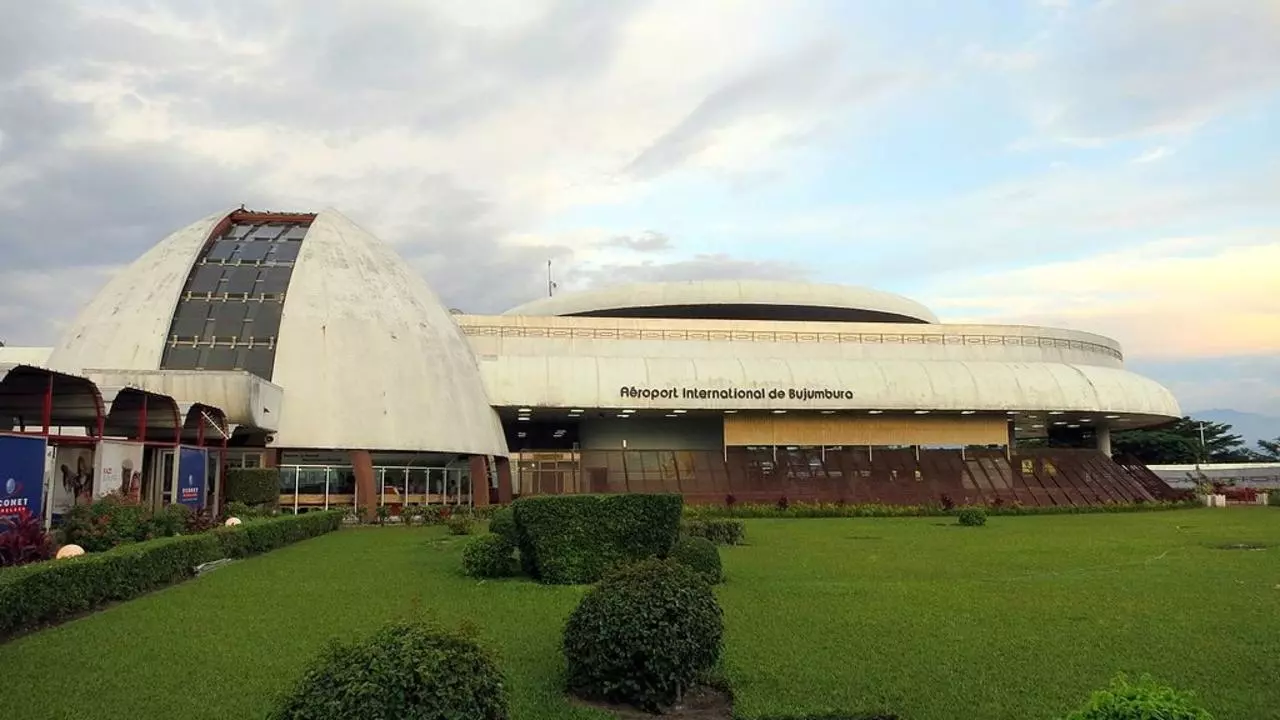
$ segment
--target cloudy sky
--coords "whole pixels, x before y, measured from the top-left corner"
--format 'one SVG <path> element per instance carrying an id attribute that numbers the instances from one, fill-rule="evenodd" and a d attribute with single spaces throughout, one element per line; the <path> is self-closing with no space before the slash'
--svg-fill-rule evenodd
<path id="1" fill-rule="evenodd" d="M 621 281 L 723 277 L 794 278 L 869 285 L 914 296 L 947 320 L 1041 323 L 1101 332 L 1122 341 L 1131 365 L 1174 387 L 1186 410 L 1221 407 L 1280 415 L 1280 0 L 814 0 L 152 0 L 0 2 L 0 339 L 12 345 L 45 344 L 110 274 L 171 231 L 222 207 L 307 210 L 334 206 L 400 249 L 450 305 L 472 312 L 494 312 L 543 294 L 549 258 L 564 289 Z"/>

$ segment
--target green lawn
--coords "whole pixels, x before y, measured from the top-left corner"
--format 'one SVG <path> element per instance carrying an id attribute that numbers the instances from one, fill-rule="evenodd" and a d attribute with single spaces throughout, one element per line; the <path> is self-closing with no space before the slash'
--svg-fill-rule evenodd
<path id="1" fill-rule="evenodd" d="M 992 518 L 987 528 L 959 528 L 939 518 L 748 521 L 748 546 L 723 550 L 729 581 L 718 589 L 727 617 L 726 666 L 744 718 L 890 709 L 910 720 L 1052 718 L 1080 701 L 1117 671 L 1149 671 L 1178 686 L 1196 689 L 1220 720 L 1267 717 L 1280 693 L 1274 673 L 1280 650 L 1280 512 L 1265 507 L 1138 514 Z M 514 718 L 596 718 L 604 716 L 567 705 L 558 690 L 560 626 L 583 590 L 515 581 L 477 583 L 457 573 L 461 543 L 438 528 L 346 530 L 233 564 L 193 581 L 0 646 L 0 673 L 22 718 L 259 718 L 326 638 L 366 632 L 388 618 L 427 611 L 448 622 L 470 617 L 498 648 L 510 679 Z M 1217 550 L 1211 544 L 1266 542 L 1275 547 L 1259 551 Z"/>

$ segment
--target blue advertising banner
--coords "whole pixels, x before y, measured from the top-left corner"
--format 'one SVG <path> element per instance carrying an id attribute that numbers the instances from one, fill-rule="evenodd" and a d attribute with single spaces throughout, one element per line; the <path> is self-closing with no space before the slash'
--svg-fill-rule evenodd
<path id="1" fill-rule="evenodd" d="M 177 467 L 178 477 L 176 501 L 188 506 L 195 510 L 204 509 L 206 494 L 205 490 L 207 466 L 207 451 L 203 449 L 184 447 L 180 447 Z"/>
<path id="2" fill-rule="evenodd" d="M 23 519 L 30 516 L 41 518 L 43 506 L 46 453 L 46 440 L 42 437 L 29 437 L 9 435 L 0 435 L 0 520 Z"/>

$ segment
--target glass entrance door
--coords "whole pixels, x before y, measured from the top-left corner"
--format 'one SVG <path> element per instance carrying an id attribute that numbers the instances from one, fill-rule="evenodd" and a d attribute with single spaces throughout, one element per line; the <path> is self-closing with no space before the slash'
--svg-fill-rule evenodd
<path id="1" fill-rule="evenodd" d="M 145 502 L 150 504 L 152 508 L 157 510 L 171 502 L 174 495 L 176 482 L 175 463 L 175 452 L 170 449 L 155 449 L 157 462 L 152 463 L 151 467 L 152 471 L 144 483 L 141 496 Z"/>

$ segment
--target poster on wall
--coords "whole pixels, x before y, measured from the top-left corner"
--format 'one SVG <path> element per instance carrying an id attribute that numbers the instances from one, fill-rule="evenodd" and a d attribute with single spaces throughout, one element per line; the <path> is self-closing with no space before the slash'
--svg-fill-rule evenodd
<path id="1" fill-rule="evenodd" d="M 95 458 L 93 496 L 97 498 L 113 493 L 138 501 L 140 496 L 142 472 L 143 444 L 137 443 L 104 440 L 99 443 Z"/>
<path id="2" fill-rule="evenodd" d="M 23 520 L 31 516 L 43 521 L 42 508 L 44 493 L 46 442 L 44 438 L 7 435 L 0 435 L 0 521 Z"/>
<path id="3" fill-rule="evenodd" d="M 207 452 L 203 449 L 184 447 L 180 447 L 177 468 L 178 475 L 177 482 L 177 502 L 188 506 L 195 510 L 203 509 L 205 502 L 205 492 L 207 465 Z"/>
<path id="4" fill-rule="evenodd" d="M 64 513 L 77 504 L 86 504 L 92 501 L 94 473 L 94 450 L 90 447 L 59 446 L 56 451 L 50 489 L 50 504 L 52 513 L 56 515 Z"/>

